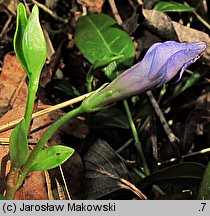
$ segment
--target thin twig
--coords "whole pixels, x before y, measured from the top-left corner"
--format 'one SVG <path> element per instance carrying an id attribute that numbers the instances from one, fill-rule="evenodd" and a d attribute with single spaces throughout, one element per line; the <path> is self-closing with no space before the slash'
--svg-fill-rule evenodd
<path id="1" fill-rule="evenodd" d="M 165 118 L 158 104 L 151 91 L 147 91 L 147 93 L 146 93 L 156 113 L 160 120 L 160 122 L 161 122 L 164 129 L 167 135 L 169 140 L 173 143 L 173 142 L 177 142 L 178 141 L 179 143 L 179 139 L 174 135 Z"/>
<path id="2" fill-rule="evenodd" d="M 55 52 L 55 51 L 50 38 L 48 33 L 44 28 L 43 30 L 46 41 L 47 49 L 47 58 L 50 62 L 51 58 Z"/>
<path id="3" fill-rule="evenodd" d="M 203 19 L 196 11 L 193 12 L 194 14 L 200 22 L 204 25 L 210 30 L 210 26 L 208 22 Z"/>
<path id="4" fill-rule="evenodd" d="M 9 138 L 0 138 L 0 145 L 8 145 L 9 143 Z"/>
<path id="5" fill-rule="evenodd" d="M 54 200 L 53 193 L 51 187 L 52 189 L 51 179 L 48 171 L 46 169 L 44 172 L 46 185 L 48 197 L 49 200 Z"/>
<path id="6" fill-rule="evenodd" d="M 92 93 L 88 93 L 75 98 L 67 101 L 50 107 L 45 109 L 32 114 L 32 119 L 36 118 L 40 116 L 44 115 L 57 110 L 68 106 L 74 104 L 83 100 L 91 94 L 93 93 L 91 92 Z M 0 132 L 2 132 L 10 129 L 14 127 L 24 118 L 20 118 L 18 119 L 8 123 L 1 126 L 0 127 Z"/>
<path id="7" fill-rule="evenodd" d="M 0 34 L 0 39 L 2 37 L 8 28 L 8 27 L 11 22 L 13 16 L 9 14 L 8 13 L 8 18 L 5 24 L 4 25 L 4 26 Z"/>
<path id="8" fill-rule="evenodd" d="M 129 146 L 130 146 L 130 145 L 133 141 L 135 139 L 131 138 L 117 150 L 116 149 L 116 153 L 119 153 Z"/>
<path id="9" fill-rule="evenodd" d="M 210 152 L 210 148 L 205 148 L 207 149 L 202 149 L 202 150 L 190 153 L 186 155 L 182 155 L 181 158 L 182 159 L 183 159 L 195 156 L 201 154 L 209 153 Z M 162 165 L 173 162 L 179 160 L 176 158 L 170 158 L 172 159 L 161 162 L 158 162 L 159 167 L 161 165 Z"/>
<path id="10" fill-rule="evenodd" d="M 31 0 L 32 2 L 42 9 L 47 13 L 57 20 L 58 20 L 64 23 L 68 23 L 68 20 L 66 19 L 64 19 L 58 16 L 52 11 L 44 5 L 40 3 L 35 0 Z"/>
<path id="11" fill-rule="evenodd" d="M 62 167 L 62 166 L 59 165 L 59 168 L 60 172 L 64 185 L 65 190 L 68 198 L 68 200 L 72 200 L 69 189 L 68 188 L 66 180 L 64 174 Z"/>
<path id="12" fill-rule="evenodd" d="M 210 31 L 210 26 L 208 22 L 201 17 L 196 11 L 195 9 L 193 12 L 193 13 L 202 24 L 205 25 Z M 186 4 L 184 5 L 190 6 L 187 2 L 183 2 Z"/>
<path id="13" fill-rule="evenodd" d="M 117 8 L 114 0 L 109 0 L 109 3 L 115 19 L 117 21 L 118 25 L 122 25 L 123 22 L 120 16 Z"/>
<path id="14" fill-rule="evenodd" d="M 147 200 L 148 199 L 145 194 L 140 191 L 137 187 L 125 179 L 114 175 L 113 174 L 101 169 L 99 169 L 95 170 L 102 174 L 118 181 L 119 181 L 118 185 L 121 187 L 129 190 L 136 194 L 139 198 L 143 200 Z"/>

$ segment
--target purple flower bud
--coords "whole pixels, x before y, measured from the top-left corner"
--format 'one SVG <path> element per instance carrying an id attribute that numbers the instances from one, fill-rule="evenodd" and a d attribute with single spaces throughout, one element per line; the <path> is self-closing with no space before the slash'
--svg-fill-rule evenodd
<path id="1" fill-rule="evenodd" d="M 143 59 L 143 60 L 127 70 L 119 76 L 108 85 L 100 91 L 94 93 L 88 98 L 84 102 L 85 106 L 88 106 L 89 111 L 99 109 L 104 106 L 110 103 L 124 99 L 128 97 L 142 93 L 151 89 L 157 87 L 161 86 L 169 81 L 173 78 L 178 74 L 178 82 L 182 76 L 185 69 L 190 65 L 200 58 L 201 53 L 206 49 L 206 44 L 203 42 L 181 43 L 173 41 L 168 41 L 163 43 L 156 43 L 150 47 Z"/>
<path id="2" fill-rule="evenodd" d="M 127 70 L 114 80 L 106 87 L 100 91 L 98 96 L 102 94 L 107 91 L 111 91 L 112 93 L 103 103 L 103 105 L 129 97 L 135 95 L 142 93 L 156 87 L 162 86 L 176 76 L 175 75 L 179 74 L 178 82 L 182 76 L 185 69 L 190 65 L 200 58 L 201 53 L 206 49 L 206 45 L 204 42 L 182 43 L 177 42 L 173 41 L 168 41 L 163 43 L 157 43 L 153 44 L 147 52 L 142 61 Z"/>

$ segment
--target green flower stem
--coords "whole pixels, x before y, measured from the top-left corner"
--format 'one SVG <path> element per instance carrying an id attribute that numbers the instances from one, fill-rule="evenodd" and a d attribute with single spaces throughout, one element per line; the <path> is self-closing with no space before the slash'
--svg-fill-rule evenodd
<path id="1" fill-rule="evenodd" d="M 28 93 L 27 105 L 26 106 L 25 116 L 24 116 L 26 124 L 26 131 L 28 131 L 30 127 L 32 115 L 34 107 L 35 98 L 39 83 L 39 79 L 35 78 L 33 80 L 33 76 L 31 80 L 29 80 Z"/>
<path id="2" fill-rule="evenodd" d="M 95 64 L 93 64 L 90 68 L 88 72 L 86 77 L 87 85 L 87 89 L 88 93 L 92 91 L 92 84 L 94 77 L 94 68 Z"/>
<path id="3" fill-rule="evenodd" d="M 61 126 L 66 122 L 74 117 L 79 115 L 84 112 L 82 108 L 80 107 L 77 108 L 69 112 L 63 116 L 50 126 L 40 139 L 31 153 L 28 159 L 24 165 L 21 170 L 21 174 L 20 174 L 16 188 L 17 191 L 20 186 L 21 186 L 24 180 L 30 171 L 31 168 L 36 159 L 37 156 L 47 142 L 53 135 L 58 129 Z"/>
<path id="4" fill-rule="evenodd" d="M 145 175 L 148 176 L 150 174 L 149 169 L 146 162 L 142 148 L 141 143 L 139 139 L 137 130 L 133 121 L 129 106 L 127 102 L 127 100 L 123 100 L 123 102 L 125 109 L 129 122 L 133 135 L 135 141 L 135 145 L 139 154 L 141 158 L 142 163 L 144 168 Z"/>

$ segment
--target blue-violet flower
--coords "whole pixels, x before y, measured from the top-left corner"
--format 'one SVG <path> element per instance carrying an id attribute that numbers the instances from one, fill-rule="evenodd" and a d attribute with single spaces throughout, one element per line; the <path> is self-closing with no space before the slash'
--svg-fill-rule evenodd
<path id="1" fill-rule="evenodd" d="M 94 93 L 84 101 L 84 105 L 88 107 L 89 111 L 100 109 L 102 107 L 113 102 L 121 100 L 131 96 L 136 95 L 157 87 L 161 86 L 169 81 L 173 78 L 178 76 L 177 82 L 180 80 L 186 68 L 200 58 L 201 53 L 206 49 L 206 44 L 202 42 L 181 43 L 173 41 L 168 41 L 163 43 L 156 43 L 152 45 L 145 55 L 142 61 L 136 64 L 127 70 L 119 76 L 103 89 Z"/>

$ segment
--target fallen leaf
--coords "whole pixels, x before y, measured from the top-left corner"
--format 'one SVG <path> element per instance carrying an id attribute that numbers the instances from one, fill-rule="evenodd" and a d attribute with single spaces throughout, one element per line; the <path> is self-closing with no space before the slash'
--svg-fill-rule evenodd
<path id="1" fill-rule="evenodd" d="M 22 68 L 17 59 L 15 55 L 7 54 L 4 59 L 3 65 L 2 72 L 0 76 L 0 102 L 2 110 L 5 110 L 5 107 L 8 107 L 12 98 L 14 100 L 13 105 L 10 110 L 5 113 L 0 119 L 0 124 L 1 126 L 18 119 L 24 116 L 27 99 L 28 89 L 24 79 L 20 87 L 19 85 L 22 81 L 22 78 L 26 75 Z M 31 130 L 32 132 L 30 136 L 30 142 L 36 143 L 44 132 L 49 126 L 53 122 L 62 116 L 64 114 L 60 111 L 54 111 L 54 112 L 35 118 L 33 122 Z M 4 132 L 0 133 L 0 138 L 9 138 L 13 130 L 11 129 Z M 40 101 L 38 106 L 44 106 Z M 15 99 L 13 96 L 15 93 Z M 54 139 L 59 141 L 56 138 Z M 14 75 L 15 72 L 15 77 Z M 18 87 L 18 92 L 17 90 Z"/>
<path id="2" fill-rule="evenodd" d="M 178 23 L 171 20 L 167 15 L 168 14 L 159 11 L 153 10 L 149 10 L 143 9 L 143 14 L 145 19 L 143 23 L 143 25 L 147 27 L 150 30 L 161 37 L 161 38 L 165 38 L 167 40 L 173 40 L 183 42 L 194 42 L 201 41 L 206 42 L 207 46 L 207 47 L 206 51 L 202 54 L 201 61 L 206 64 L 210 66 L 210 40 L 209 35 L 201 31 L 191 28 L 182 25 Z"/>
<path id="3" fill-rule="evenodd" d="M 84 163 L 85 171 L 83 182 L 84 189 L 83 199 L 97 199 L 123 188 L 122 187 L 118 178 L 121 178 L 129 181 L 130 177 L 127 168 L 117 155 L 113 149 L 108 145 L 108 143 L 102 140 L 98 139 L 90 148 L 83 158 Z"/>
<path id="4" fill-rule="evenodd" d="M 164 13 L 159 11 L 153 10 L 149 10 L 143 9 L 142 12 L 145 19 L 143 23 L 143 25 L 153 32 L 154 32 L 161 36 L 161 37 L 166 38 L 169 40 L 178 40 L 178 37 L 176 32 L 174 28 L 173 27 L 172 20 Z"/>
<path id="5" fill-rule="evenodd" d="M 23 185 L 17 192 L 14 199 L 17 200 L 45 200 L 49 199 L 46 187 L 46 184 L 44 172 L 32 172 L 25 180 Z"/>
<path id="6" fill-rule="evenodd" d="M 207 65 L 210 66 L 210 39 L 209 35 L 201 31 L 191 28 L 189 28 L 180 24 L 176 22 L 172 22 L 173 24 L 173 26 L 178 36 L 180 42 L 194 42 L 201 41 L 206 42 L 207 46 L 207 48 L 204 53 L 203 53 L 201 57 L 201 61 Z"/>
<path id="7" fill-rule="evenodd" d="M 63 112 L 58 110 L 59 111 L 55 111 L 48 114 L 43 115 L 34 119 L 33 122 L 31 129 L 30 137 L 29 142 L 32 143 L 37 143 L 40 138 L 44 133 L 50 126 L 51 124 L 60 118 L 63 114 Z M 60 138 L 60 130 L 56 132 L 50 140 L 49 145 L 62 144 L 62 142 Z M 40 106 L 42 105 L 41 101 L 40 103 L 39 102 Z"/>
<path id="8" fill-rule="evenodd" d="M 7 145 L 0 145 L 0 160 L 1 164 L 0 173 L 0 192 L 2 195 L 5 189 L 6 178 L 6 174 L 9 172 L 10 168 L 10 163 L 8 162 L 9 160 L 9 146 Z"/>
<path id="9" fill-rule="evenodd" d="M 25 180 L 23 185 L 17 192 L 14 199 L 19 200 L 39 200 L 48 199 L 48 194 L 46 190 L 46 187 L 44 172 L 32 172 Z M 9 146 L 7 145 L 0 145 L 0 160 L 1 164 L 0 173 L 0 193 L 3 194 L 5 190 L 6 184 L 6 177 L 8 173 L 10 170 L 11 164 L 9 158 Z"/>
<path id="10" fill-rule="evenodd" d="M 7 116 L 15 119 L 20 117 L 20 111 L 22 116 L 22 110 L 24 113 L 27 96 L 27 86 L 24 79 L 25 77 L 25 73 L 19 63 L 15 55 L 7 54 L 4 59 L 3 67 L 2 68 L 2 72 L 0 75 L 0 117 L 2 116 L 9 111 L 12 107 L 10 107 L 13 105 L 13 108 L 16 108 L 15 116 L 10 114 Z M 13 101 L 13 104 L 11 105 L 11 101 Z M 24 107 L 24 110 L 21 109 Z M 18 88 L 19 86 L 20 84 L 20 88 Z"/>

